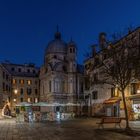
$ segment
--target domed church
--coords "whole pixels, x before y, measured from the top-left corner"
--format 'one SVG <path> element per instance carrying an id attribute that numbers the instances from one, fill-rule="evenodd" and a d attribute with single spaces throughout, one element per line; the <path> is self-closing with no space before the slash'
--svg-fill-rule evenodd
<path id="1" fill-rule="evenodd" d="M 43 102 L 54 105 L 53 112 L 69 113 L 70 112 L 77 113 L 82 111 L 77 111 L 77 107 L 78 105 L 82 100 L 84 96 L 83 93 L 84 78 L 83 75 L 83 66 L 77 64 L 77 48 L 75 42 L 71 40 L 68 44 L 62 39 L 61 34 L 58 30 L 54 36 L 53 40 L 49 42 L 46 48 L 44 58 L 44 63 L 40 70 L 40 101 Z"/>

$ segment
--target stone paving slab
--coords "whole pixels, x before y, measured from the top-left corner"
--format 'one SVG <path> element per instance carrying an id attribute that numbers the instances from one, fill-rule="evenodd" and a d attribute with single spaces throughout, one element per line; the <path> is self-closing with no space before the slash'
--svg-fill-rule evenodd
<path id="1" fill-rule="evenodd" d="M 82 119 L 70 121 L 60 122 L 56 122 L 36 123 L 31 124 L 27 123 L 16 123 L 14 119 L 8 120 L 10 119 L 6 120 L 0 120 L 0 140 L 112 140 L 110 139 L 117 140 L 132 140 L 132 139 L 136 140 L 140 140 L 140 137 L 132 137 L 120 134 L 121 133 L 117 133 L 106 131 L 102 129 L 97 129 L 98 127 L 96 123 L 99 120 L 97 119 Z M 131 127 L 133 127 L 135 129 L 140 130 L 140 122 L 131 122 Z M 112 128 L 115 126 L 111 125 L 107 125 L 106 128 Z M 123 127 L 125 126 L 123 122 L 121 125 Z"/>

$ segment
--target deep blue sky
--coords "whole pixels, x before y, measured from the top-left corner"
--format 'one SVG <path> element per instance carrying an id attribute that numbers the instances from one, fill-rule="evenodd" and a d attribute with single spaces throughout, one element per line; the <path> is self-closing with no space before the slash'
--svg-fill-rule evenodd
<path id="1" fill-rule="evenodd" d="M 44 51 L 46 46 L 49 41 L 53 39 L 55 30 L 58 23 L 63 38 L 66 42 L 70 40 L 71 36 L 76 43 L 78 47 L 78 62 L 82 63 L 84 59 L 84 54 L 90 45 L 97 42 L 98 34 L 103 31 L 107 33 L 110 38 L 111 33 L 118 32 L 124 30 L 131 25 L 136 26 L 140 26 L 140 0 L 1 0 L 0 3 L 0 61 L 9 60 L 14 63 L 18 63 L 33 62 L 39 66 L 43 64 Z"/>

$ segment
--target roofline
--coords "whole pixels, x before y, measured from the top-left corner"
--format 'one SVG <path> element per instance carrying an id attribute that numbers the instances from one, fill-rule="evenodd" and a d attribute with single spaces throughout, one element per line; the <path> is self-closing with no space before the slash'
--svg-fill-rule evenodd
<path id="1" fill-rule="evenodd" d="M 113 45 L 115 45 L 124 39 L 131 34 L 137 31 L 138 30 L 140 30 L 140 26 L 139 26 L 127 34 L 120 38 L 120 39 L 113 43 Z M 99 55 L 100 53 L 107 49 L 106 47 L 105 49 L 101 50 L 98 51 L 94 57 L 91 57 L 84 60 L 84 64 L 85 63 L 91 59 L 96 57 L 95 56 Z"/>
<path id="2" fill-rule="evenodd" d="M 24 67 L 37 68 L 39 69 L 39 67 L 37 67 L 34 63 L 34 66 L 29 65 L 33 63 L 18 64 L 12 63 L 1 62 L 0 64 L 2 65 L 4 65 L 2 64 L 7 65 L 20 66 Z"/>

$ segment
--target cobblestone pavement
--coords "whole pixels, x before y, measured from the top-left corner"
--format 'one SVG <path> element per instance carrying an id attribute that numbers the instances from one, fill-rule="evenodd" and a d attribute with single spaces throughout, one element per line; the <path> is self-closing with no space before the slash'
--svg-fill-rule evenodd
<path id="1" fill-rule="evenodd" d="M 113 140 L 132 140 L 132 138 L 133 137 L 123 135 L 123 134 L 106 131 L 102 129 L 96 129 L 98 128 L 96 124 L 96 122 L 99 120 L 95 119 L 77 119 L 72 121 L 58 122 L 35 123 L 31 124 L 27 123 L 16 123 L 14 119 L 10 120 L 0 120 L 0 140 Z M 140 130 L 140 122 L 131 122 L 131 127 L 134 129 Z M 133 139 L 136 140 L 140 140 L 140 137 L 134 137 Z M 112 125 L 107 125 L 106 128 L 115 127 Z M 124 125 L 122 122 L 121 126 L 123 127 Z"/>

